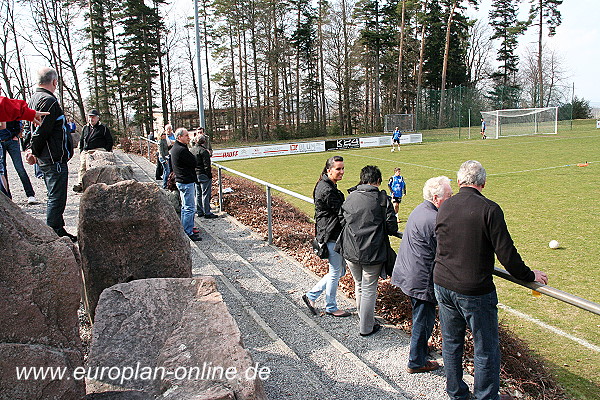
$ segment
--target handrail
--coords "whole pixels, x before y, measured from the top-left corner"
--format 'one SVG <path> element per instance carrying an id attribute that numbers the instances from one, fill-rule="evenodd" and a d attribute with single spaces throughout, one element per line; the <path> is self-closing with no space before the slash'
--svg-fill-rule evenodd
<path id="1" fill-rule="evenodd" d="M 541 284 L 537 282 L 528 282 L 522 281 L 512 276 L 505 270 L 495 267 L 493 274 L 499 277 L 559 300 L 595 314 L 600 315 L 600 304 L 585 299 L 549 286 Z M 216 163 L 212 163 L 218 170 L 219 204 L 219 208 L 221 212 L 223 211 L 222 202 L 223 197 L 222 176 L 222 170 L 224 170 L 237 175 L 266 187 L 268 220 L 268 243 L 272 245 L 272 225 L 271 188 L 314 205 L 314 200 L 308 197 L 270 183 Z"/>
<path id="2" fill-rule="evenodd" d="M 150 143 L 153 143 L 159 145 L 159 142 L 152 140 L 143 136 L 138 136 L 138 139 L 142 139 L 147 141 L 147 151 L 148 159 L 150 159 Z M 143 157 L 142 146 L 141 141 L 140 143 L 139 141 L 140 147 L 140 153 Z"/>
<path id="3" fill-rule="evenodd" d="M 566 292 L 560 290 L 547 285 L 544 285 L 537 282 L 528 282 L 522 281 L 514 277 L 509 272 L 495 266 L 493 274 L 497 276 L 512 282 L 531 289 L 577 307 L 595 314 L 600 315 L 600 304 L 596 303 Z"/>

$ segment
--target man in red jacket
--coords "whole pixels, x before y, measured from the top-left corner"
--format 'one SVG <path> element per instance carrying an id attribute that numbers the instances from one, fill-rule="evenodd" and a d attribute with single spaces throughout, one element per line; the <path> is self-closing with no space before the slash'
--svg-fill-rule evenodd
<path id="1" fill-rule="evenodd" d="M 41 124 L 41 117 L 49 114 L 49 112 L 40 112 L 29 108 L 24 100 L 12 99 L 0 96 L 0 121 L 2 122 L 18 120 L 25 120 L 34 122 L 37 126 Z"/>

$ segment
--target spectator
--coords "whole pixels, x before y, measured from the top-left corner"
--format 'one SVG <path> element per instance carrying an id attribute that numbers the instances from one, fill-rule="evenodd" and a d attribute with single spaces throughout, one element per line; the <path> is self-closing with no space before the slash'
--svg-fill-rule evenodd
<path id="1" fill-rule="evenodd" d="M 217 218 L 217 216 L 211 212 L 210 204 L 212 187 L 212 173 L 210 155 L 205 146 L 206 144 L 206 139 L 205 135 L 200 133 L 196 135 L 193 142 L 194 144 L 191 150 L 196 159 L 197 193 L 197 204 L 196 209 L 198 217 L 203 217 L 208 219 Z"/>
<path id="2" fill-rule="evenodd" d="M 164 128 L 167 138 L 167 142 L 169 150 L 171 149 L 176 139 L 175 136 L 173 129 L 171 124 L 166 124 Z"/>
<path id="3" fill-rule="evenodd" d="M 97 151 L 112 151 L 113 143 L 113 139 L 109 129 L 100 122 L 100 115 L 98 111 L 94 109 L 88 113 L 88 124 L 84 126 L 79 143 L 80 155 L 80 166 L 78 174 L 78 184 L 73 187 L 74 192 L 83 192 L 82 178 L 86 171 L 87 156 Z"/>
<path id="4" fill-rule="evenodd" d="M 2 155 L 4 174 L 7 178 L 7 152 L 10 156 L 15 169 L 20 179 L 27 197 L 28 204 L 37 204 L 35 193 L 28 175 L 23 165 L 23 161 L 21 155 L 20 141 L 19 140 L 22 135 L 22 123 L 18 119 L 17 121 L 6 122 L 6 128 L 0 131 L 0 139 L 2 150 Z M 10 198 L 10 191 L 8 185 L 8 180 L 6 177 L 6 190 Z"/>
<path id="5" fill-rule="evenodd" d="M 399 206 L 403 198 L 406 194 L 406 184 L 404 179 L 401 173 L 401 168 L 397 167 L 394 170 L 394 176 L 390 177 L 388 182 L 388 186 L 390 189 L 390 193 L 392 197 L 392 201 L 395 213 L 398 214 Z"/>
<path id="6" fill-rule="evenodd" d="M 67 125 L 68 131 L 71 135 L 72 134 L 76 132 L 76 124 L 73 119 L 74 118 L 69 118 L 68 121 Z"/>
<path id="7" fill-rule="evenodd" d="M 68 236 L 73 242 L 77 240 L 76 236 L 69 234 L 64 228 L 64 221 L 63 214 L 66 206 L 68 178 L 68 160 L 73 156 L 73 144 L 70 136 L 66 131 L 64 113 L 54 94 L 58 85 L 58 75 L 55 69 L 44 67 L 38 71 L 38 87 L 29 102 L 32 108 L 50 113 L 43 118 L 39 127 L 33 131 L 31 138 L 31 148 L 26 155 L 27 162 L 31 164 L 37 163 L 43 174 L 48 194 L 46 214 L 46 223 L 60 236 Z"/>
<path id="8" fill-rule="evenodd" d="M 433 284 L 433 270 L 436 248 L 435 226 L 438 209 L 452 194 L 449 179 L 444 176 L 428 179 L 423 188 L 423 201 L 413 210 L 408 219 L 399 250 L 392 276 L 391 283 L 399 288 L 410 298 L 412 309 L 412 328 L 409 358 L 407 369 L 409 373 L 428 372 L 439 368 L 439 364 L 434 361 L 427 361 L 427 355 L 429 354 L 428 341 L 434 328 L 436 303 Z"/>
<path id="9" fill-rule="evenodd" d="M 436 225 L 437 247 L 433 277 L 435 294 L 438 302 L 443 342 L 442 350 L 446 380 L 446 390 L 451 399 L 466 399 L 470 397 L 468 386 L 462 379 L 463 374 L 462 361 L 466 326 L 473 333 L 475 377 L 474 394 L 475 399 L 511 399 L 509 395 L 499 395 L 500 353 L 498 337 L 497 296 L 492 277 L 495 263 L 494 254 L 511 275 L 518 279 L 529 282 L 536 281 L 545 285 L 549 279 L 544 272 L 533 270 L 526 266 L 514 245 L 499 205 L 483 196 L 482 191 L 486 183 L 486 171 L 478 161 L 469 160 L 463 163 L 457 174 L 459 193 L 444 202 L 438 212 Z"/>
<path id="10" fill-rule="evenodd" d="M 189 151 L 188 146 L 190 139 L 188 131 L 183 128 L 178 128 L 175 133 L 176 139 L 170 152 L 173 170 L 175 175 L 176 185 L 179 191 L 182 204 L 181 209 L 181 221 L 185 232 L 192 241 L 202 241 L 201 237 L 194 231 L 194 212 L 196 208 L 195 197 L 196 199 L 195 186 L 197 180 L 195 168 L 196 168 L 196 159 L 193 154 Z"/>
<path id="11" fill-rule="evenodd" d="M 0 122 L 19 120 L 24 120 L 31 121 L 38 125 L 42 124 L 42 117 L 49 114 L 48 112 L 37 111 L 28 107 L 26 102 L 22 100 L 10 99 L 0 95 Z"/>
<path id="12" fill-rule="evenodd" d="M 398 233 L 397 220 L 390 202 L 385 191 L 378 190 L 382 180 L 382 174 L 377 166 L 365 166 L 360 172 L 360 182 L 356 189 L 350 193 L 341 208 L 343 230 L 338 241 L 340 253 L 346 261 L 355 281 L 355 290 L 357 307 L 360 321 L 360 336 L 368 336 L 380 330 L 381 326 L 375 322 L 374 314 L 377 292 L 378 279 L 384 262 L 387 258 L 387 251 L 385 234 L 394 235 Z"/>
<path id="13" fill-rule="evenodd" d="M 161 134 L 158 148 L 159 150 L 158 159 L 162 166 L 163 170 L 163 176 L 162 174 L 163 184 L 162 186 L 165 190 L 167 187 L 167 183 L 169 175 L 171 171 L 170 160 L 169 148 L 165 130 Z"/>
<path id="14" fill-rule="evenodd" d="M 326 314 L 338 317 L 346 317 L 352 315 L 347 311 L 338 310 L 336 297 L 339 280 L 345 273 L 345 262 L 341 255 L 333 249 L 341 231 L 340 211 L 345 195 L 337 188 L 337 184 L 344 176 L 344 159 L 340 156 L 333 156 L 327 160 L 313 191 L 313 195 L 315 207 L 315 222 L 316 238 L 319 243 L 325 243 L 328 250 L 328 257 L 329 271 L 311 290 L 301 297 L 311 312 L 316 316 L 315 302 L 325 290 Z"/>

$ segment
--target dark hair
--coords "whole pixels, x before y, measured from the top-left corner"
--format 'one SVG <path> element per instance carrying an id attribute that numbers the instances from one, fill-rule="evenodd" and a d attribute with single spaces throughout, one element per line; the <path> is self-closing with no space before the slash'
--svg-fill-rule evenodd
<path id="1" fill-rule="evenodd" d="M 344 160 L 342 156 L 333 156 L 328 159 L 327 160 L 323 169 L 323 170 L 320 175 L 318 180 L 315 185 L 315 187 L 313 190 L 313 199 L 314 197 L 315 192 L 316 188 L 316 185 L 323 179 L 323 175 L 327 174 L 327 171 L 332 168 L 335 162 L 343 162 Z"/>
<path id="2" fill-rule="evenodd" d="M 381 172 L 377 166 L 367 165 L 361 169 L 360 176 L 360 184 L 380 184 L 382 181 L 382 176 Z"/>

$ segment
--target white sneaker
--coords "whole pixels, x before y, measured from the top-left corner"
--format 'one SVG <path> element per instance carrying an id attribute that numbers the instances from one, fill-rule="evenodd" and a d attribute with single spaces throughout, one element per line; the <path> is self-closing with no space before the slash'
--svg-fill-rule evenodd
<path id="1" fill-rule="evenodd" d="M 38 202 L 36 198 L 34 197 L 36 196 L 30 196 L 27 201 L 29 205 L 37 204 Z"/>

